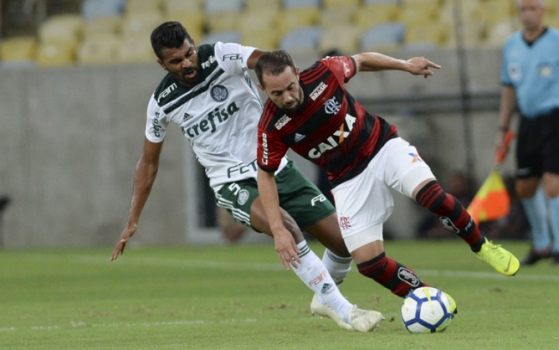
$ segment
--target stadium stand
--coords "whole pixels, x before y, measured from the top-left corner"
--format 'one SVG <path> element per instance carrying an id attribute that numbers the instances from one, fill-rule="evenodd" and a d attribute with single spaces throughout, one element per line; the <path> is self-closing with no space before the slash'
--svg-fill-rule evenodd
<path id="1" fill-rule="evenodd" d="M 84 22 L 83 33 L 84 40 L 90 37 L 96 36 L 102 34 L 107 34 L 116 35 L 120 30 L 121 20 L 121 16 L 100 16 L 94 17 Z"/>
<path id="2" fill-rule="evenodd" d="M 245 0 L 245 11 L 255 12 L 253 11 L 262 12 L 279 12 L 282 7 L 282 0 Z"/>
<path id="3" fill-rule="evenodd" d="M 207 34 L 202 38 L 201 43 L 201 44 L 210 43 L 214 43 L 218 41 L 225 42 L 240 42 L 241 40 L 241 33 L 237 31 L 232 31 L 226 30 L 228 31 L 212 32 L 208 34 Z"/>
<path id="4" fill-rule="evenodd" d="M 119 43 L 116 55 L 116 62 L 121 63 L 132 63 L 136 64 L 143 63 L 154 62 L 155 60 L 149 37 L 145 35 L 137 37 L 122 37 Z"/>
<path id="5" fill-rule="evenodd" d="M 353 23 L 355 16 L 359 9 L 359 6 L 355 4 L 347 5 L 332 4 L 328 7 L 323 9 L 320 13 L 320 17 L 319 24 L 325 28 L 341 25 L 350 25 L 355 27 Z"/>
<path id="6" fill-rule="evenodd" d="M 361 37 L 360 48 L 363 51 L 374 51 L 395 50 L 399 48 L 403 42 L 404 37 L 406 30 L 405 23 L 395 21 L 374 25 L 368 28 Z"/>
<path id="7" fill-rule="evenodd" d="M 319 45 L 319 41 L 322 33 L 322 27 L 317 25 L 313 26 L 304 26 L 295 28 L 289 31 L 280 41 L 279 48 L 295 54 L 303 54 L 307 53 L 315 55 Z"/>
<path id="8" fill-rule="evenodd" d="M 126 0 L 125 13 L 132 13 L 139 12 L 137 13 L 153 12 L 157 12 L 161 11 L 162 7 L 162 0 Z"/>
<path id="9" fill-rule="evenodd" d="M 77 53 L 77 63 L 84 65 L 97 65 L 114 63 L 117 57 L 119 51 L 120 41 L 116 35 L 108 33 L 100 33 L 100 34 L 88 36 L 82 43 Z"/>
<path id="10" fill-rule="evenodd" d="M 10 38 L 0 41 L 0 61 L 13 63 L 14 62 L 30 62 L 34 61 L 36 56 L 37 46 L 36 38 L 32 36 L 22 36 L 20 37 L 14 37 Z"/>
<path id="11" fill-rule="evenodd" d="M 317 25 L 319 21 L 320 17 L 320 9 L 313 7 L 294 7 L 292 8 L 285 8 L 278 14 L 276 24 L 277 29 L 282 36 L 285 35 L 292 30 L 299 27 L 304 27 Z"/>
<path id="12" fill-rule="evenodd" d="M 38 67 L 45 67 L 68 66 L 74 64 L 76 53 L 76 47 L 75 43 L 60 41 L 53 41 L 51 42 L 46 42 L 40 43 L 37 54 L 36 61 Z"/>
<path id="13" fill-rule="evenodd" d="M 126 0 L 86 0 L 82 3 L 81 10 L 81 14 L 85 20 L 90 20 L 97 17 L 107 17 L 118 16 L 123 13 Z"/>
<path id="14" fill-rule="evenodd" d="M 210 14 L 222 12 L 242 12 L 244 4 L 244 0 L 204 0 L 204 9 L 206 14 Z"/>
<path id="15" fill-rule="evenodd" d="M 112 51 L 116 62 L 125 62 L 128 56 L 133 62 L 149 60 L 144 55 L 147 51 L 145 42 L 136 51 L 129 46 L 143 41 L 139 38 L 148 38 L 152 30 L 163 21 L 176 20 L 184 24 L 196 42 L 216 38 L 240 38 L 240 43 L 265 49 L 272 49 L 285 46 L 301 48 L 306 45 L 311 45 L 306 49 L 323 51 L 334 49 L 348 53 L 358 50 L 384 50 L 400 48 L 452 48 L 457 46 L 457 28 L 455 16 L 459 15 L 462 22 L 460 36 L 465 47 L 498 47 L 511 32 L 520 28 L 515 13 L 514 0 L 471 0 L 458 2 L 449 0 L 83 0 L 80 14 L 67 14 L 48 17 L 37 29 L 34 56 L 45 64 L 46 52 L 57 52 L 52 63 L 68 64 L 69 57 L 77 57 L 77 64 L 91 64 L 84 56 L 87 51 L 91 56 L 91 61 L 109 63 Z M 559 6 L 557 1 L 547 1 L 546 24 L 559 26 Z M 297 28 L 306 28 L 304 36 L 294 38 Z M 118 40 L 124 46 L 114 55 L 114 45 Z M 106 40 L 98 39 L 98 35 L 113 35 Z M 20 55 L 28 59 L 29 55 L 23 49 Z M 136 58 L 131 53 L 135 51 L 141 56 Z M 55 43 L 64 40 L 64 45 Z M 299 45 L 295 41 L 305 42 Z M 104 41 L 108 47 L 102 47 Z"/>
<path id="16" fill-rule="evenodd" d="M 348 23 L 344 23 L 337 25 L 331 25 L 327 27 L 323 27 L 323 32 L 319 40 L 319 47 L 318 45 L 319 52 L 323 53 L 335 50 L 343 54 L 352 54 L 359 51 L 359 41 L 361 30 L 357 27 Z"/>
<path id="17" fill-rule="evenodd" d="M 360 8 L 357 12 L 354 18 L 355 25 L 356 25 L 363 31 L 373 25 L 389 22 L 395 21 L 397 19 L 399 8 L 396 3 L 380 3 L 378 4 L 372 4 L 366 5 Z"/>

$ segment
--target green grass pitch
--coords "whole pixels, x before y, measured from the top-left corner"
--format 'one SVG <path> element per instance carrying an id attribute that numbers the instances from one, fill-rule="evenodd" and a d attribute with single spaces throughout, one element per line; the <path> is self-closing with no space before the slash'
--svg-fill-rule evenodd
<path id="1" fill-rule="evenodd" d="M 445 332 L 437 334 L 412 335 L 405 330 L 398 316 L 402 300 L 358 273 L 355 266 L 340 288 L 350 301 L 364 308 L 375 308 L 387 316 L 380 329 L 371 333 L 360 333 L 341 330 L 333 321 L 311 316 L 309 306 L 312 294 L 293 273 L 282 269 L 272 244 L 207 247 L 129 248 L 117 261 L 108 262 L 113 248 L 17 251 L 0 251 L 0 349 L 321 349 L 476 349 L 559 349 L 559 269 L 543 262 L 534 267 L 522 267 L 516 277 L 502 277 L 472 254 L 465 244 L 457 240 L 444 241 L 386 242 L 387 254 L 416 270 L 424 281 L 449 293 L 458 303 L 458 314 Z M 528 242 L 504 242 L 504 246 L 520 257 L 528 250 Z M 323 247 L 313 243 L 312 248 L 322 257 Z"/>

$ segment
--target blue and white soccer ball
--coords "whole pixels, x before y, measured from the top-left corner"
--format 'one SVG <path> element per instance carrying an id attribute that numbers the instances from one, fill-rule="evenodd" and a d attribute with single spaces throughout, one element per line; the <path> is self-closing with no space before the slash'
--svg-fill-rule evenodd
<path id="1" fill-rule="evenodd" d="M 429 287 L 422 287 L 416 289 L 405 297 L 404 301 L 401 308 L 401 315 L 403 323 L 407 330 L 411 333 L 432 333 L 444 331 L 450 323 L 453 317 L 456 306 L 452 298 L 445 293 L 435 288 Z"/>

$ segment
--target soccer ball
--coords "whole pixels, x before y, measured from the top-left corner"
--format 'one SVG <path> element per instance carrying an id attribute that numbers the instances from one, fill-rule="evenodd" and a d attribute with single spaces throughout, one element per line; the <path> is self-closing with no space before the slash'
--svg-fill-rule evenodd
<path id="1" fill-rule="evenodd" d="M 429 287 L 421 287 L 408 294 L 405 298 L 401 308 L 401 315 L 403 323 L 407 330 L 411 333 L 432 333 L 444 331 L 452 320 L 456 307 L 452 298 L 445 293 L 435 288 Z"/>

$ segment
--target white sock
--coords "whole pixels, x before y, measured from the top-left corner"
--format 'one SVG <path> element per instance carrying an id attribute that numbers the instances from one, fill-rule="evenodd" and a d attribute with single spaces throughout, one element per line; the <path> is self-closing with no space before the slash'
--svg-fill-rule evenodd
<path id="1" fill-rule="evenodd" d="M 338 256 L 328 249 L 326 249 L 323 256 L 322 261 L 333 279 L 337 285 L 341 284 L 351 269 L 352 265 L 353 259 L 352 257 L 342 257 Z"/>
<path id="2" fill-rule="evenodd" d="M 297 275 L 309 288 L 315 292 L 320 302 L 327 305 L 335 311 L 343 320 L 347 321 L 349 311 L 352 305 L 340 292 L 336 284 L 328 272 L 322 261 L 318 257 L 308 246 L 306 241 L 304 240 L 297 245 L 301 252 L 299 255 L 301 262 L 298 267 L 292 269 Z"/>

